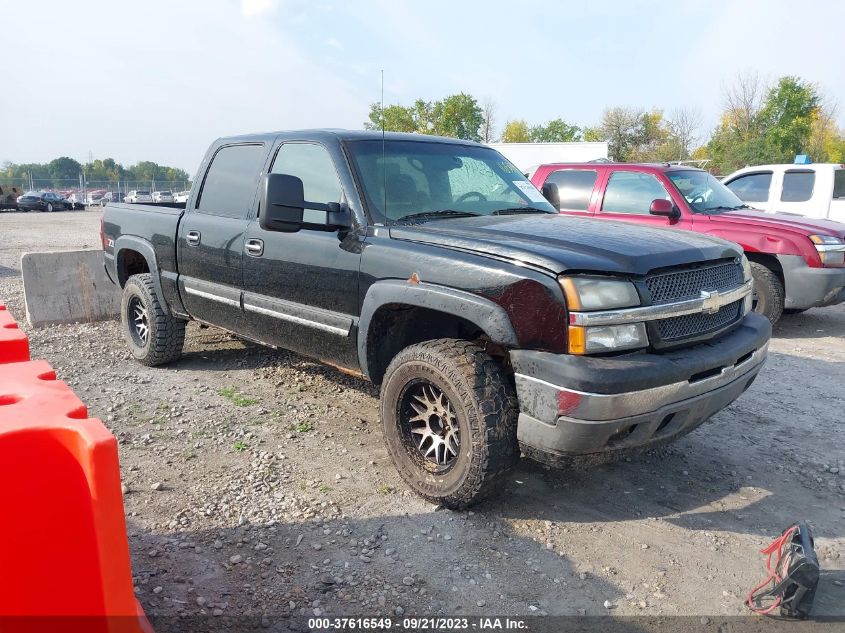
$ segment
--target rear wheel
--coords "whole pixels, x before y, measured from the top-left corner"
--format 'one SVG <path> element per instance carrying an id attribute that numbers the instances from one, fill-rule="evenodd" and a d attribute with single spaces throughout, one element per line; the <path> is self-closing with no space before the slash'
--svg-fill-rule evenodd
<path id="1" fill-rule="evenodd" d="M 784 298 L 785 294 L 783 285 L 779 278 L 772 270 L 760 263 L 752 262 L 751 266 L 753 281 L 753 311 L 767 317 L 773 325 L 779 320 L 784 308 Z"/>
<path id="2" fill-rule="evenodd" d="M 127 281 L 124 288 L 121 306 L 121 320 L 124 337 L 133 356 L 142 363 L 149 366 L 155 366 L 174 361 L 181 356 L 184 342 L 186 322 L 170 314 L 166 314 L 156 293 L 151 274 L 132 275 Z"/>
<path id="3" fill-rule="evenodd" d="M 387 447 L 401 477 L 416 492 L 432 501 L 454 508 L 465 508 L 493 493 L 519 456 L 516 434 L 518 407 L 513 387 L 499 364 L 482 349 L 471 342 L 451 339 L 440 339 L 411 346 L 401 351 L 392 361 L 386 372 L 381 391 L 380 408 Z"/>

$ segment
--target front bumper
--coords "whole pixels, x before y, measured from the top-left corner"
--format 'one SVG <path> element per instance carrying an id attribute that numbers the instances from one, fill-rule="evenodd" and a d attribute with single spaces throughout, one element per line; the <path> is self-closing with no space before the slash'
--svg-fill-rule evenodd
<path id="1" fill-rule="evenodd" d="M 802 256 L 777 256 L 783 270 L 785 291 L 785 309 L 805 309 L 835 305 L 845 301 L 845 268 L 815 268 L 808 266 Z"/>
<path id="2" fill-rule="evenodd" d="M 696 346 L 663 354 L 638 354 L 601 358 L 549 354 L 544 352 L 514 351 L 511 355 L 520 407 L 518 438 L 523 447 L 554 456 L 604 453 L 661 443 L 690 431 L 729 404 L 751 385 L 765 361 L 771 329 L 767 319 L 751 313 L 729 334 Z"/>

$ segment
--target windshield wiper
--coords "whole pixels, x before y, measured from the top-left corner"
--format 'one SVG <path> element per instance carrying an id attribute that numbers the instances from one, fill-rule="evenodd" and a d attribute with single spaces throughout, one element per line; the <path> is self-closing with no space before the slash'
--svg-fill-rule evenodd
<path id="1" fill-rule="evenodd" d="M 530 214 L 537 213 L 548 214 L 548 212 L 543 210 L 531 207 L 513 207 L 511 208 L 505 208 L 494 211 L 491 215 L 503 215 Z"/>
<path id="2" fill-rule="evenodd" d="M 720 205 L 716 205 L 718 206 L 706 207 L 702 209 L 703 212 L 718 211 L 734 211 L 743 209 L 750 208 L 748 205 L 730 206 Z"/>
<path id="3" fill-rule="evenodd" d="M 394 222 L 400 222 L 409 220 L 424 219 L 432 219 L 446 217 L 456 218 L 461 217 L 475 217 L 480 215 L 480 214 L 472 212 L 443 209 L 444 210 L 439 210 L 416 213 L 400 217 Z"/>

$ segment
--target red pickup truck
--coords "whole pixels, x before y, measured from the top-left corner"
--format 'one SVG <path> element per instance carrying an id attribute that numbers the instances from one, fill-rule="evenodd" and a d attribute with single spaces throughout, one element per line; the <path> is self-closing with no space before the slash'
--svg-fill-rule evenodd
<path id="1" fill-rule="evenodd" d="M 551 203 L 563 213 L 706 233 L 738 243 L 744 250 L 751 263 L 754 282 L 754 310 L 766 316 L 774 324 L 783 312 L 800 312 L 810 308 L 833 305 L 845 301 L 845 223 L 758 211 L 751 208 L 708 172 L 690 167 L 652 164 L 585 163 L 581 164 L 546 164 L 536 169 L 531 180 Z"/>

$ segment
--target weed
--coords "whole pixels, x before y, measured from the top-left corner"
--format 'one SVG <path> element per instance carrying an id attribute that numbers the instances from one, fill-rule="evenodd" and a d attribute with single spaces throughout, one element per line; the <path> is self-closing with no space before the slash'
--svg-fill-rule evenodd
<path id="1" fill-rule="evenodd" d="M 248 397 L 233 387 L 226 388 L 222 388 L 218 392 L 219 395 L 229 400 L 237 406 L 244 407 L 253 405 L 259 403 L 258 399 Z"/>
<path id="2" fill-rule="evenodd" d="M 241 441 L 236 441 L 233 446 L 234 450 L 237 452 L 242 452 L 248 449 L 248 446 L 245 442 Z"/>

